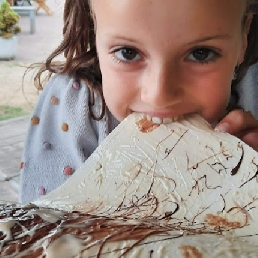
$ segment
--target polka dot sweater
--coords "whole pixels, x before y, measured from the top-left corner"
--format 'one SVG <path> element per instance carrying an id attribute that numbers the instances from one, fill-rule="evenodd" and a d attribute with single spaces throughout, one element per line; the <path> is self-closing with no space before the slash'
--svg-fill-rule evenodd
<path id="1" fill-rule="evenodd" d="M 94 151 L 102 141 L 117 125 L 118 121 L 107 111 L 105 116 L 102 120 L 98 121 L 93 120 L 88 114 L 89 90 L 86 84 L 81 82 L 76 81 L 66 75 L 55 75 L 50 80 L 41 94 L 38 102 L 31 119 L 26 138 L 23 156 L 20 166 L 21 170 L 20 203 L 28 203 L 53 190 L 65 182 L 75 171 Z M 93 110 L 95 114 L 99 114 L 101 107 L 100 98 L 97 98 Z"/>

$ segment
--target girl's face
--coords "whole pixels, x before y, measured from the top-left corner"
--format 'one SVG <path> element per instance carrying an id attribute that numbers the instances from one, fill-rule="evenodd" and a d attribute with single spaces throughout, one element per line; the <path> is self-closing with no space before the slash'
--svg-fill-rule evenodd
<path id="1" fill-rule="evenodd" d="M 248 26 L 243 28 L 242 23 L 245 7 L 245 0 L 124 0 L 92 0 L 92 6 L 96 21 L 96 41 L 102 75 L 103 91 L 106 103 L 113 115 L 120 121 L 133 112 L 139 112 L 147 114 L 152 117 L 165 118 L 176 117 L 184 114 L 197 113 L 204 117 L 208 122 L 212 123 L 220 117 L 228 104 L 233 73 L 236 65 L 242 63 L 246 47 Z"/>

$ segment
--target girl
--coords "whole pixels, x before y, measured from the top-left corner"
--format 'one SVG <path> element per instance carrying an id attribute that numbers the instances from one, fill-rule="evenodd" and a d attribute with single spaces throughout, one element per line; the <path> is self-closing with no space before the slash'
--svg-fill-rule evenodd
<path id="1" fill-rule="evenodd" d="M 49 58 L 37 77 L 39 85 L 41 84 L 40 76 L 44 70 L 55 73 L 43 91 L 33 114 L 25 145 L 24 156 L 21 164 L 22 170 L 20 202 L 29 202 L 53 190 L 65 181 L 91 154 L 106 136 L 114 129 L 117 124 L 132 112 L 144 113 L 159 123 L 172 121 L 173 118 L 184 114 L 198 113 L 210 123 L 221 120 L 216 129 L 231 132 L 258 150 L 258 123 L 251 114 L 236 109 L 238 102 L 235 85 L 242 79 L 248 67 L 256 62 L 258 57 L 257 18 L 252 12 L 253 2 L 246 0 L 198 0 L 128 0 L 66 0 L 64 14 L 64 40 Z M 55 63 L 54 58 L 63 53 L 67 60 L 62 64 Z"/>

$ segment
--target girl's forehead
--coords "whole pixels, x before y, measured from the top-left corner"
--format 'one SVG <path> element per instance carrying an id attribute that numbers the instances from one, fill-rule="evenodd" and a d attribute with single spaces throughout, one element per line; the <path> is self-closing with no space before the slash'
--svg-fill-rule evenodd
<path id="1" fill-rule="evenodd" d="M 113 7 L 113 9 L 119 10 L 121 8 L 127 8 L 129 12 L 131 9 L 136 8 L 140 11 L 142 10 L 143 11 L 147 9 L 147 8 L 151 6 L 168 7 L 169 4 L 171 8 L 175 8 L 179 6 L 182 8 L 184 8 L 188 9 L 189 6 L 198 6 L 203 5 L 207 8 L 211 5 L 221 6 L 222 7 L 226 5 L 227 6 L 233 6 L 240 10 L 244 11 L 247 5 L 253 2 L 251 1 L 253 0 L 196 0 L 161 0 L 163 1 L 157 0 L 120 0 L 122 1 L 112 0 L 107 1 L 105 0 L 89 0 L 90 5 L 92 9 L 92 11 L 97 11 L 95 10 L 99 8 L 103 9 L 106 4 Z M 232 7 L 232 11 L 236 10 Z"/>
<path id="2" fill-rule="evenodd" d="M 159 27 L 164 25 L 169 30 L 177 23 L 183 26 L 194 21 L 196 26 L 205 26 L 208 28 L 210 23 L 214 21 L 230 26 L 230 23 L 237 21 L 238 23 L 241 20 L 246 9 L 246 0 L 161 0 L 104 0 L 93 0 L 91 3 L 97 26 L 102 25 L 108 26 L 125 27 L 131 26 L 130 30 L 136 29 L 136 26 L 140 26 L 140 25 L 159 29 Z"/>

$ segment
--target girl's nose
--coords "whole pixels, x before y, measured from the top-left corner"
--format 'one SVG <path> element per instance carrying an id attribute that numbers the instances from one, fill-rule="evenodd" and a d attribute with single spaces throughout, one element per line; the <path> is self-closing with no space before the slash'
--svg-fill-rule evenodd
<path id="1" fill-rule="evenodd" d="M 141 100 L 146 103 L 156 108 L 160 109 L 168 107 L 173 105 L 179 103 L 182 96 L 182 88 L 180 85 L 180 77 L 175 70 L 171 69 L 173 68 L 163 66 L 155 69 L 150 70 L 145 73 L 144 80 L 142 81 L 141 96 Z"/>

